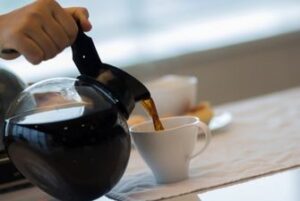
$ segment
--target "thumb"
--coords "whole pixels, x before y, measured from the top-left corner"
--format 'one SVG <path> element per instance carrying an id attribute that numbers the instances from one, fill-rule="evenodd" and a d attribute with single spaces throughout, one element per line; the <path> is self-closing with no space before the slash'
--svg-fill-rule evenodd
<path id="1" fill-rule="evenodd" d="M 82 7 L 70 7 L 65 9 L 73 18 L 77 23 L 79 23 L 83 31 L 90 31 L 92 27 L 92 26 L 88 18 L 89 18 L 89 13 L 87 9 Z"/>
<path id="2" fill-rule="evenodd" d="M 16 58 L 20 56 L 20 53 L 19 53 L 13 49 L 1 49 L 0 47 L 0 58 L 2 58 L 6 60 L 11 60 Z"/>

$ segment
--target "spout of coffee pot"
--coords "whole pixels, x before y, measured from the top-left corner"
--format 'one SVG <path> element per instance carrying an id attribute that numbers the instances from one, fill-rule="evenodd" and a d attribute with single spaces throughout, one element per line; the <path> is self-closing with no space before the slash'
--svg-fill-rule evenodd
<path id="1" fill-rule="evenodd" d="M 133 109 L 136 102 L 141 100 L 150 98 L 150 93 L 146 87 L 137 79 L 126 72 L 114 66 L 108 64 L 102 63 L 92 39 L 83 32 L 79 26 L 79 31 L 77 37 L 75 41 L 71 46 L 73 54 L 73 60 L 81 74 L 77 79 L 84 79 L 85 81 L 92 82 L 99 88 L 106 90 L 108 94 L 112 96 L 120 106 L 124 112 L 126 117 L 128 118 Z"/>

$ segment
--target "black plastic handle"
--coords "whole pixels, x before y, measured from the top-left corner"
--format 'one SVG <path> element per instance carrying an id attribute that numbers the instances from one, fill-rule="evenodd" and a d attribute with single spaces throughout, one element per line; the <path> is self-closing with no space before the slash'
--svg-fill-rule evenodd
<path id="1" fill-rule="evenodd" d="M 71 46 L 73 55 L 73 60 L 77 67 L 80 73 L 94 78 L 98 76 L 100 72 L 101 66 L 103 65 L 97 51 L 93 41 L 90 37 L 85 34 L 80 27 L 81 26 L 78 26 L 79 28 L 77 37 L 75 41 Z"/>
<path id="2" fill-rule="evenodd" d="M 72 45 L 71 45 L 73 57 L 73 60 L 81 74 L 96 78 L 98 76 L 100 72 L 99 71 L 102 66 L 102 63 L 92 39 L 84 33 L 79 24 L 78 28 L 78 32 L 77 37 Z M 17 51 L 13 49 L 1 49 L 1 54 L 11 55 L 14 54 L 18 54 L 18 51 Z"/>

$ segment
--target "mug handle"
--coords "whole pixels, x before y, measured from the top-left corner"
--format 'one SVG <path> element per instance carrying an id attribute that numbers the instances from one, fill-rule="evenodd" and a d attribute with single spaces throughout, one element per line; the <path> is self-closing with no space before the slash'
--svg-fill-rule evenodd
<path id="1" fill-rule="evenodd" d="M 209 127 L 204 123 L 200 121 L 195 125 L 193 125 L 197 127 L 199 131 L 198 134 L 201 132 L 204 132 L 205 136 L 205 143 L 203 147 L 198 151 L 191 156 L 190 155 L 189 159 L 193 159 L 195 157 L 199 155 L 206 149 L 209 144 L 211 140 L 211 133 Z"/>

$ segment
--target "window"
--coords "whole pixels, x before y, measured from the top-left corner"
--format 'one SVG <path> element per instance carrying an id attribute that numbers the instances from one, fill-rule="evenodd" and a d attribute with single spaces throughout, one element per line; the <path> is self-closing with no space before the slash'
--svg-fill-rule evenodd
<path id="1" fill-rule="evenodd" d="M 88 8 L 93 26 L 93 30 L 88 34 L 93 38 L 101 57 L 103 61 L 122 67 L 163 58 L 173 57 L 178 55 L 215 48 L 273 36 L 279 34 L 300 30 L 300 0 L 266 0 L 256 1 L 218 0 L 210 1 L 188 0 L 115 0 L 106 1 L 102 0 L 79 0 L 75 1 L 65 0 L 59 0 L 62 6 L 83 6 Z M 38 67 L 33 67 L 22 58 L 14 61 L 0 61 L 6 66 L 10 67 L 27 80 L 36 80 L 48 77 L 67 75 L 71 76 L 77 74 L 71 58 L 71 53 L 69 48 L 52 60 L 43 63 Z M 31 2 L 27 0 L 1 0 L 0 12 L 3 13 Z"/>

